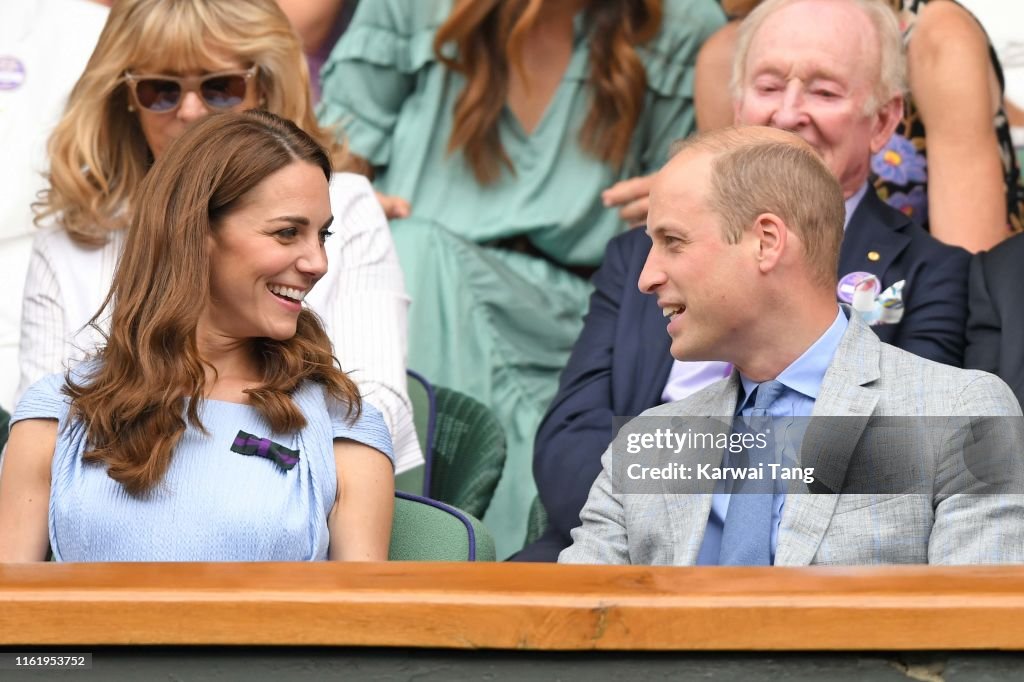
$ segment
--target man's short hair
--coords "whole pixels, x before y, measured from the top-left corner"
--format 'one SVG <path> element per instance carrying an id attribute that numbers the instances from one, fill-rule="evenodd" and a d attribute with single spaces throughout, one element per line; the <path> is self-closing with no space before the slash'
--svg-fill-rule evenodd
<path id="1" fill-rule="evenodd" d="M 874 26 L 878 41 L 880 71 L 869 99 L 866 103 L 866 114 L 873 114 L 894 97 L 904 95 L 907 90 L 907 71 L 903 40 L 896 14 L 891 7 L 881 0 L 831 0 L 835 2 L 849 2 L 861 8 Z M 739 100 L 742 96 L 747 58 L 753 37 L 768 17 L 780 9 L 805 0 L 765 0 L 750 13 L 740 24 L 734 56 L 730 87 L 734 99 Z"/>
<path id="2" fill-rule="evenodd" d="M 676 143 L 672 148 L 673 156 L 686 151 L 705 152 L 712 155 L 707 206 L 719 217 L 724 241 L 736 244 L 761 214 L 770 213 L 779 217 L 799 238 L 804 248 L 807 265 L 816 281 L 834 287 L 837 277 L 839 252 L 844 232 L 845 202 L 840 184 L 828 167 L 810 145 L 791 133 L 772 131 L 790 137 L 791 141 L 759 135 L 754 127 L 717 129 L 700 134 Z"/>

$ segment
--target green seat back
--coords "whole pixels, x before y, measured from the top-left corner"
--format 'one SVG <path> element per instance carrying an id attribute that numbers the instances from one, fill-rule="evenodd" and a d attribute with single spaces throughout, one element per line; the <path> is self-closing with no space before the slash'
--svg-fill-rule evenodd
<path id="1" fill-rule="evenodd" d="M 413 371 L 407 371 L 407 390 L 413 413 L 413 419 L 416 432 L 421 451 L 425 459 L 430 459 L 429 439 L 431 434 L 433 414 L 431 403 L 431 395 L 432 389 L 423 377 Z M 395 482 L 396 490 L 421 495 L 426 493 L 425 487 L 426 465 L 421 465 L 397 475 Z"/>
<path id="2" fill-rule="evenodd" d="M 429 390 L 423 379 L 416 374 L 410 372 L 407 376 L 407 389 L 413 412 L 413 419 L 421 450 L 426 458 L 429 454 L 428 439 L 431 411 Z"/>
<path id="3" fill-rule="evenodd" d="M 535 496 L 530 508 L 528 516 L 527 534 L 524 546 L 530 544 L 540 538 L 547 528 L 548 520 L 547 514 L 539 496 Z"/>
<path id="4" fill-rule="evenodd" d="M 389 557 L 391 561 L 495 561 L 496 557 L 493 537 L 481 522 L 469 515 L 448 505 L 412 495 L 396 493 Z"/>
<path id="5" fill-rule="evenodd" d="M 459 508 L 478 518 L 483 518 L 503 470 L 506 453 L 505 431 L 489 408 L 475 399 L 448 388 L 434 387 L 436 408 L 434 437 L 431 450 L 429 496 Z"/>

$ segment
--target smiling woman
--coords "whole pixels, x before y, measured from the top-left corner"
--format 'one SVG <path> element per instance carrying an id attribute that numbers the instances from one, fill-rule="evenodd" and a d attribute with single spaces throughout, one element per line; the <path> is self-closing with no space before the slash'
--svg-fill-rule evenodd
<path id="1" fill-rule="evenodd" d="M 302 302 L 320 316 L 342 365 L 351 372 L 364 398 L 382 412 L 395 443 L 397 473 L 423 463 L 406 390 L 406 318 L 409 301 L 389 227 L 367 179 L 351 172 L 351 158 L 333 134 L 315 121 L 309 99 L 308 74 L 299 39 L 273 0 L 119 0 L 111 11 L 92 58 L 75 87 L 63 117 L 50 140 L 51 183 L 36 207 L 41 228 L 34 241 L 22 305 L 19 396 L 35 381 L 86 357 L 102 340 L 109 320 L 103 317 L 88 325 L 105 298 L 139 200 L 140 186 L 153 164 L 181 134 L 211 113 L 262 108 L 298 125 L 331 154 L 330 207 L 338 235 L 327 244 L 328 273 Z"/>
<path id="2" fill-rule="evenodd" d="M 0 561 L 43 560 L 51 548 L 55 559 L 67 561 L 284 561 L 327 559 L 386 560 L 393 496 L 392 445 L 380 412 L 360 399 L 357 387 L 337 365 L 321 321 L 298 301 L 327 273 L 325 245 L 332 219 L 327 182 L 332 170 L 325 150 L 293 124 L 266 112 L 210 116 L 182 135 L 157 162 L 139 189 L 146 198 L 137 211 L 104 307 L 111 314 L 108 340 L 91 362 L 33 384 L 16 410 L 0 492 Z"/>
<path id="3" fill-rule="evenodd" d="M 264 337 L 281 341 L 294 335 L 297 317 L 302 309 L 301 301 L 328 269 L 324 246 L 332 219 L 325 175 L 316 165 L 295 162 L 277 171 L 251 191 L 242 205 L 224 218 L 219 228 L 210 235 L 210 301 L 203 319 L 204 333 L 211 338 Z"/>

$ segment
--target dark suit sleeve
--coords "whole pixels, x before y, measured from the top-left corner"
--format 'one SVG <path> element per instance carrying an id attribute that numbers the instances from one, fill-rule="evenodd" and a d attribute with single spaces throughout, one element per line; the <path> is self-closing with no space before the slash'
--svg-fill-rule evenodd
<path id="1" fill-rule="evenodd" d="M 922 357 L 953 366 L 963 367 L 967 310 L 967 277 L 971 255 L 962 249 L 935 243 L 933 249 L 922 258 L 913 280 L 907 282 L 905 296 L 907 306 L 893 345 Z"/>
<path id="2" fill-rule="evenodd" d="M 539 428 L 535 444 L 533 469 L 538 491 L 552 526 L 568 541 L 570 531 L 580 524 L 579 514 L 587 499 L 591 487 L 601 470 L 601 455 L 612 440 L 612 363 L 620 304 L 624 287 L 637 285 L 627 281 L 628 255 L 623 250 L 624 240 L 616 239 L 610 242 L 602 265 L 592 278 L 595 286 L 582 330 L 560 379 L 559 389 Z"/>
<path id="3" fill-rule="evenodd" d="M 985 276 L 985 253 L 973 256 L 970 268 L 969 287 L 969 309 L 967 327 L 967 344 L 965 354 L 965 368 L 979 369 L 995 374 L 999 374 L 1000 366 L 1000 342 L 1002 326 L 999 314 L 993 302 Z"/>

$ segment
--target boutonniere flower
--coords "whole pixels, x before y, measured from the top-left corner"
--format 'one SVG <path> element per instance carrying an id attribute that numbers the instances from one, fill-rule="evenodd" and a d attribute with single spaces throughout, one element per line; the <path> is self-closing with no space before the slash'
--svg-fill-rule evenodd
<path id="1" fill-rule="evenodd" d="M 872 326 L 899 323 L 902 319 L 904 311 L 903 294 L 905 280 L 900 280 L 883 291 L 880 282 L 874 274 L 856 271 L 845 276 L 840 280 L 837 292 L 840 301 L 850 304 L 851 308 L 867 323 Z"/>

